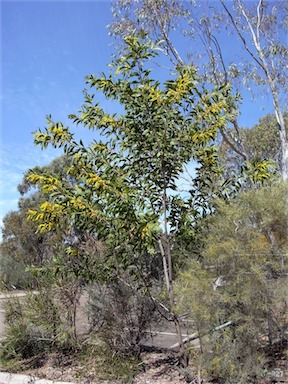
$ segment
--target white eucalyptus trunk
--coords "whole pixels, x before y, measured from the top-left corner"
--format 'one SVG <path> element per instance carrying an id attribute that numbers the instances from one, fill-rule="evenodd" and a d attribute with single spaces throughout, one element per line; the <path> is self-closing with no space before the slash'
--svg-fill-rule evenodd
<path id="1" fill-rule="evenodd" d="M 272 70 L 270 70 L 264 51 L 261 45 L 261 25 L 263 21 L 262 17 L 262 13 L 264 6 L 264 0 L 258 0 L 257 11 L 257 22 L 254 28 L 251 21 L 244 8 L 241 0 L 237 0 L 238 6 L 246 22 L 251 34 L 252 40 L 257 52 L 257 57 L 248 47 L 233 17 L 225 5 L 224 0 L 221 1 L 233 24 L 247 51 L 256 63 L 263 71 L 270 89 L 272 96 L 275 115 L 277 120 L 281 145 L 281 177 L 283 181 L 288 181 L 288 145 L 286 128 L 284 119 L 279 100 L 279 95 L 275 81 L 277 80 Z"/>

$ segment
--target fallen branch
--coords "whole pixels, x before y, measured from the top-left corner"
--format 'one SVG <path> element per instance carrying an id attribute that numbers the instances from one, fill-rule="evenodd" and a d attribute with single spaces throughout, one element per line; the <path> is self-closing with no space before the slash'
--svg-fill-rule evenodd
<path id="1" fill-rule="evenodd" d="M 190 342 L 199 338 L 200 338 L 200 335 L 197 333 L 199 332 L 196 332 L 192 334 L 187 336 L 187 337 L 183 339 L 183 343 L 186 344 Z M 233 324 L 235 324 L 231 321 L 229 321 L 219 326 L 212 329 L 211 332 L 215 332 L 216 331 L 220 330 Z M 179 343 L 175 343 L 168 349 L 174 349 L 178 347 L 179 347 Z M 207 334 L 210 333 L 210 332 L 205 333 Z"/>

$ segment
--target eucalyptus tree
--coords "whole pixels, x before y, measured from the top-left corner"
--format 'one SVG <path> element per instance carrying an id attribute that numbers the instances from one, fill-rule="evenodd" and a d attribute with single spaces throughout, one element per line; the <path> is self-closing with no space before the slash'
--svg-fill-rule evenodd
<path id="1" fill-rule="evenodd" d="M 281 176 L 284 181 L 288 181 L 288 149 L 287 128 L 284 116 L 284 112 L 287 107 L 287 64 L 288 54 L 287 39 L 284 38 L 287 36 L 287 3 L 281 2 L 269 6 L 269 3 L 263 0 L 259 0 L 251 6 L 240 0 L 234 1 L 234 9 L 229 8 L 223 0 L 221 2 L 234 30 L 237 34 L 242 44 L 250 58 L 250 78 L 244 75 L 244 80 L 248 79 L 257 85 L 265 86 L 272 98 L 275 116 L 276 117 L 281 147 Z"/>
<path id="2" fill-rule="evenodd" d="M 193 218 L 199 211 L 199 201 L 205 201 L 205 192 L 200 190 L 194 201 L 198 200 L 198 205 L 190 206 L 181 192 L 178 182 L 185 166 L 193 159 L 198 163 L 197 176 L 220 172 L 217 163 L 216 151 L 213 144 L 218 132 L 233 117 L 229 112 L 229 106 L 232 102 L 229 86 L 207 90 L 199 85 L 195 69 L 188 66 L 179 67 L 174 77 L 162 84 L 152 78 L 147 64 L 157 53 L 157 47 L 144 34 L 126 37 L 123 54 L 111 63 L 113 74 L 99 76 L 91 75 L 86 78 L 88 84 L 96 91 L 96 95 L 84 92 L 85 101 L 80 112 L 69 116 L 74 122 L 97 131 L 101 136 L 89 145 L 84 145 L 82 141 L 76 142 L 71 131 L 60 122 L 54 122 L 49 116 L 47 127 L 34 133 L 35 143 L 45 148 L 49 145 L 63 148 L 72 163 L 66 173 L 75 181 L 70 182 L 68 177 L 59 177 L 31 171 L 27 179 L 50 194 L 50 200 L 43 203 L 40 207 L 29 212 L 30 219 L 39 222 L 39 232 L 52 231 L 65 221 L 66 226 L 93 233 L 97 238 L 105 241 L 110 257 L 106 261 L 106 274 L 110 273 L 112 268 L 129 270 L 138 280 L 142 279 L 145 289 L 149 292 L 149 283 L 141 267 L 140 256 L 144 253 L 150 254 L 161 253 L 166 290 L 169 299 L 167 305 L 161 304 L 170 320 L 175 323 L 181 352 L 182 363 L 187 365 L 187 355 L 183 342 L 179 315 L 176 310 L 173 283 L 173 243 L 176 235 L 184 228 L 193 231 Z M 106 98 L 118 102 L 117 113 L 106 113 L 95 99 L 97 92 L 102 92 Z M 77 254 L 77 248 L 72 245 L 66 250 L 69 255 Z"/>
<path id="3" fill-rule="evenodd" d="M 252 184 L 259 182 L 261 183 L 269 179 L 277 177 L 281 174 L 281 153 L 278 152 L 281 145 L 278 129 L 277 121 L 274 115 L 269 114 L 264 116 L 251 128 L 242 128 L 241 133 L 242 139 L 249 157 L 249 162 L 243 161 L 243 158 L 239 157 L 228 144 L 222 141 L 219 147 L 219 159 L 227 174 L 233 174 L 236 172 L 242 182 L 242 186 Z M 287 116 L 285 116 L 285 122 L 287 125 Z M 262 167 L 265 163 L 265 167 L 261 168 Z"/>
<path id="4" fill-rule="evenodd" d="M 281 176 L 284 181 L 288 179 L 288 151 L 287 128 L 284 117 L 285 109 L 287 105 L 287 65 L 288 51 L 286 42 L 287 28 L 287 5 L 285 1 L 270 2 L 263 0 L 251 1 L 235 0 L 231 2 L 223 0 L 219 2 L 160 0 L 116 0 L 113 4 L 114 21 L 110 26 L 111 34 L 121 38 L 132 31 L 144 29 L 154 41 L 161 41 L 164 54 L 169 58 L 173 65 L 183 65 L 191 62 L 200 69 L 205 79 L 218 85 L 230 82 L 236 92 L 240 90 L 243 98 L 246 93 L 242 92 L 245 88 L 252 92 L 253 97 L 259 96 L 259 88 L 264 98 L 271 97 L 274 111 L 277 122 L 278 134 L 280 138 Z M 241 130 L 236 114 L 229 128 L 221 129 L 222 138 L 232 149 L 239 156 L 246 161 L 251 160 L 242 138 Z M 184 33 L 183 39 L 187 39 L 186 49 L 179 43 L 180 35 L 180 28 Z M 234 49 L 227 43 L 227 39 L 232 39 L 232 34 Z M 241 53 L 241 58 L 232 54 L 234 50 Z"/>
<path id="5" fill-rule="evenodd" d="M 39 233 L 36 224 L 27 220 L 27 214 L 29 209 L 33 209 L 50 197 L 42 191 L 41 192 L 25 179 L 25 174 L 22 181 L 18 186 L 18 190 L 21 195 L 18 202 L 18 209 L 7 213 L 3 220 L 1 251 L 1 265 L 2 263 L 1 277 L 2 283 L 7 286 L 15 285 L 24 288 L 35 285 L 35 281 L 29 273 L 24 274 L 23 269 L 32 265 L 41 265 L 47 260 L 52 258 L 56 248 L 62 246 L 59 242 L 61 235 L 56 233 L 51 234 Z M 60 157 L 51 162 L 50 164 L 42 167 L 35 167 L 34 170 L 38 172 L 48 172 L 52 174 L 65 174 L 68 164 L 67 159 Z M 20 277 L 15 280 L 16 276 Z M 14 270 L 13 274 L 10 273 Z"/>

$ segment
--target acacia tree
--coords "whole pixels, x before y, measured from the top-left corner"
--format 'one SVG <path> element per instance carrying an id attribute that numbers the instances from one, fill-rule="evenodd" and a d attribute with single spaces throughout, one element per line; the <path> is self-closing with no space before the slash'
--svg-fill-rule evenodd
<path id="1" fill-rule="evenodd" d="M 204 78 L 218 85 L 232 83 L 236 91 L 244 85 L 250 90 L 261 87 L 266 93 L 271 95 L 277 123 L 281 146 L 281 178 L 286 181 L 288 177 L 288 152 L 287 129 L 283 115 L 287 104 L 287 64 L 288 50 L 283 41 L 287 31 L 287 4 L 283 1 L 270 3 L 264 0 L 253 2 L 238 0 L 231 2 L 221 0 L 221 5 L 210 2 L 186 2 L 170 0 L 143 0 L 139 1 L 129 0 L 116 0 L 112 8 L 115 20 L 110 27 L 111 34 L 121 38 L 132 31 L 144 29 L 154 41 L 162 41 L 162 49 L 174 66 L 186 64 L 192 59 L 194 65 L 200 67 Z M 221 129 L 222 138 L 238 155 L 246 161 L 251 161 L 243 139 L 236 115 L 231 124 L 232 129 Z M 219 37 L 223 30 L 224 25 L 228 34 L 236 33 L 239 43 L 239 50 L 244 49 L 244 58 L 242 62 L 232 61 L 231 54 L 227 55 L 226 48 Z M 191 52 L 180 53 L 172 33 L 180 26 L 184 29 L 186 38 L 191 38 Z"/>
<path id="2" fill-rule="evenodd" d="M 184 221 L 182 211 L 185 199 L 179 192 L 178 180 L 183 171 L 183 166 L 193 159 L 199 163 L 198 174 L 218 172 L 215 149 L 212 144 L 218 132 L 232 117 L 228 111 L 228 104 L 232 102 L 228 86 L 209 91 L 198 84 L 195 69 L 188 67 L 177 68 L 177 76 L 163 85 L 151 78 L 147 64 L 156 54 L 156 47 L 143 35 L 126 37 L 124 53 L 110 65 L 116 70 L 113 75 L 87 76 L 87 82 L 98 91 L 103 92 L 106 98 L 118 101 L 122 107 L 123 114 L 107 114 L 94 99 L 95 95 L 90 95 L 85 91 L 85 101 L 78 115 L 69 115 L 73 121 L 98 131 L 106 141 L 96 140 L 88 146 L 74 140 L 73 135 L 62 123 L 54 123 L 49 117 L 46 129 L 35 132 L 35 143 L 45 148 L 50 144 L 56 147 L 62 147 L 73 163 L 67 172 L 75 181 L 72 185 L 67 178 L 59 178 L 31 171 L 27 179 L 50 193 L 51 200 L 44 203 L 36 210 L 30 210 L 30 220 L 39 221 L 39 231 L 52 230 L 65 220 L 67 226 L 89 231 L 99 238 L 104 240 L 111 252 L 111 259 L 115 260 L 118 268 L 130 269 L 137 279 L 142 279 L 146 289 L 150 289 L 139 264 L 139 257 L 143 252 L 150 253 L 160 252 L 163 260 L 163 270 L 169 302 L 166 308 L 169 317 L 175 324 L 181 352 L 182 364 L 187 365 L 187 357 L 182 338 L 180 319 L 175 308 L 172 255 L 175 236 L 182 226 L 193 226 L 193 220 L 188 221 L 188 210 Z M 78 251 L 72 246 L 67 251 L 70 255 Z M 196 205 L 189 212 L 193 216 L 197 210 Z"/>

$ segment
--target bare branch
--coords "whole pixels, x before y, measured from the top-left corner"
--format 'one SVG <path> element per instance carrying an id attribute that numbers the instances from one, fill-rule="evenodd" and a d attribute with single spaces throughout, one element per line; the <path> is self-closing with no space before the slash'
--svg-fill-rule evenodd
<path id="1" fill-rule="evenodd" d="M 225 78 L 225 83 L 229 82 L 228 81 L 228 77 L 226 67 L 224 61 L 224 60 L 220 46 L 218 41 L 216 37 L 212 34 L 211 35 L 211 40 L 213 43 L 216 49 L 218 55 L 220 59 L 221 66 L 222 66 Z"/>
<path id="2" fill-rule="evenodd" d="M 171 51 L 173 55 L 177 61 L 181 66 L 185 66 L 183 65 L 185 64 L 175 47 L 171 41 L 166 31 L 167 30 L 163 30 L 162 32 L 166 42 Z"/>
<path id="3" fill-rule="evenodd" d="M 229 17 L 239 37 L 243 43 L 244 46 L 246 50 L 257 64 L 266 72 L 265 69 L 262 64 L 254 54 L 248 46 L 246 41 L 244 37 L 238 27 L 237 24 L 234 19 L 233 16 L 225 4 L 224 0 L 220 0 L 220 1 Z M 239 5 L 242 7 L 243 10 L 242 4 Z M 252 29 L 254 35 L 254 31 L 252 27 Z M 246 17 L 248 16 L 245 13 Z"/>
<path id="4" fill-rule="evenodd" d="M 245 160 L 247 161 L 248 160 L 248 156 L 245 150 L 239 148 L 236 143 L 230 136 L 224 129 L 220 129 L 221 134 L 225 142 L 238 154 Z M 237 121 L 235 119 L 233 122 L 234 127 L 237 127 L 238 125 Z M 240 139 L 240 134 L 239 137 Z"/>

